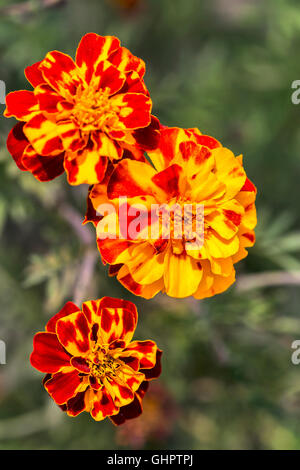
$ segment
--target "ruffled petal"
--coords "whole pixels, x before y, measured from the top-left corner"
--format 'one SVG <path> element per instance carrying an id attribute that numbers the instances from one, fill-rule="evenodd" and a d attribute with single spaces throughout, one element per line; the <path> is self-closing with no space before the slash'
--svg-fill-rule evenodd
<path id="1" fill-rule="evenodd" d="M 30 357 L 30 361 L 33 367 L 44 373 L 55 373 L 61 370 L 62 368 L 70 366 L 70 355 L 67 353 L 58 340 L 55 334 L 51 333 L 46 333 L 42 332 L 35 334 L 33 342 L 33 351 Z"/>
<path id="2" fill-rule="evenodd" d="M 92 78 L 98 64 L 102 61 L 107 59 L 112 53 L 120 48 L 120 41 L 116 37 L 110 36 L 100 36 L 94 33 L 87 33 L 81 40 L 77 50 L 76 57 L 76 62 L 81 71 L 84 75 L 86 82 L 89 84 Z"/>
<path id="3" fill-rule="evenodd" d="M 7 148 L 9 152 L 12 156 L 15 162 L 19 169 L 23 171 L 28 171 L 22 161 L 24 150 L 28 147 L 29 143 L 23 131 L 24 123 L 20 122 L 13 127 L 8 136 L 7 141 Z"/>
<path id="4" fill-rule="evenodd" d="M 85 315 L 81 312 L 76 312 L 58 319 L 56 325 L 56 330 L 58 338 L 60 342 L 69 353 L 73 356 L 80 356 L 86 353 L 90 350 L 90 326 Z"/>
<path id="5" fill-rule="evenodd" d="M 68 99 L 76 94 L 76 92 L 79 86 L 83 86 L 83 82 L 80 75 L 80 71 L 70 56 L 58 51 L 52 51 L 47 54 L 45 58 L 41 62 L 38 69 L 41 71 L 44 78 L 47 83 L 62 96 Z"/>
<path id="6" fill-rule="evenodd" d="M 6 109 L 4 113 L 5 117 L 14 117 L 20 120 L 24 121 L 28 121 L 37 114 L 39 110 L 38 103 L 37 99 L 32 91 L 22 90 L 9 93 L 6 97 Z"/>
<path id="7" fill-rule="evenodd" d="M 32 173 L 38 181 L 44 182 L 49 181 L 61 175 L 64 171 L 64 154 L 62 153 L 53 157 L 47 157 L 39 155 L 37 153 L 31 145 L 28 145 L 23 155 L 22 159 L 22 163 L 26 169 Z"/>
<path id="8" fill-rule="evenodd" d="M 56 324 L 59 319 L 69 315 L 76 312 L 80 311 L 79 307 L 77 307 L 74 303 L 69 301 L 65 305 L 60 311 L 49 320 L 46 326 L 46 331 L 49 332 L 56 333 Z"/>
<path id="9" fill-rule="evenodd" d="M 135 341 L 130 343 L 124 350 L 122 354 L 126 354 L 127 353 L 131 356 L 138 358 L 140 363 L 140 369 L 150 369 L 154 367 L 156 363 L 157 346 L 155 342 L 149 340 L 145 341 Z"/>
<path id="10" fill-rule="evenodd" d="M 76 394 L 77 391 L 81 384 L 82 380 L 78 374 L 78 370 L 74 370 L 67 372 L 59 372 L 53 375 L 51 379 L 45 382 L 44 386 L 50 395 L 57 404 L 60 405 L 65 403 Z"/>

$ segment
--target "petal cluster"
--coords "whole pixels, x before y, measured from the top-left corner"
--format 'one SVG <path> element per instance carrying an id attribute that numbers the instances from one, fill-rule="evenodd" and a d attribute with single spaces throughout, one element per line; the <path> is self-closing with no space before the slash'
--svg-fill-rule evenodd
<path id="1" fill-rule="evenodd" d="M 247 177 L 243 167 L 242 156 L 237 157 L 213 138 L 202 134 L 196 129 L 162 128 L 159 148 L 148 153 L 153 165 L 148 163 L 126 160 L 119 162 L 105 182 L 94 186 L 89 193 L 87 220 L 93 222 L 97 228 L 97 243 L 103 262 L 110 264 L 110 274 L 115 275 L 124 286 L 136 295 L 151 298 L 161 291 L 173 297 L 179 298 L 193 296 L 198 299 L 209 297 L 224 291 L 235 281 L 235 263 L 247 256 L 247 248 L 254 244 L 255 238 L 256 212 L 255 208 L 256 188 Z M 156 238 L 152 236 L 150 210 L 153 204 L 166 205 L 171 208 L 176 202 L 179 206 L 201 204 L 204 211 L 203 236 L 200 240 L 196 231 L 192 246 L 183 238 L 173 237 L 165 238 L 159 228 Z M 140 206 L 145 208 L 143 214 L 139 216 L 140 223 L 144 221 L 143 228 L 138 237 L 131 236 L 129 231 L 121 230 L 124 222 L 120 216 L 120 202 L 125 195 L 127 199 L 126 228 L 130 225 L 130 214 L 134 213 L 133 209 Z M 116 224 L 111 223 L 111 214 L 100 214 L 99 209 L 104 202 L 114 205 Z M 107 223 L 107 237 L 99 236 L 100 223 L 102 228 Z"/>
<path id="2" fill-rule="evenodd" d="M 7 147 L 19 168 L 24 171 L 30 171 L 39 181 L 48 181 L 66 171 L 69 183 L 73 185 L 84 183 L 93 184 L 102 181 L 108 162 L 114 162 L 124 158 L 143 160 L 144 149 L 154 149 L 159 139 L 159 125 L 157 119 L 151 115 L 152 103 L 143 79 L 145 68 L 144 62 L 132 54 L 128 49 L 121 47 L 120 42 L 116 37 L 110 36 L 103 37 L 93 33 L 89 33 L 83 37 L 78 47 L 75 62 L 70 56 L 58 51 L 49 52 L 43 60 L 25 69 L 26 77 L 35 90 L 14 91 L 7 96 L 5 117 L 14 117 L 19 121 L 8 136 Z"/>
<path id="3" fill-rule="evenodd" d="M 76 416 L 84 411 L 88 411 L 95 420 L 99 421 L 108 417 L 117 425 L 124 423 L 128 419 L 135 418 L 142 413 L 142 400 L 147 390 L 149 381 L 159 376 L 161 371 L 160 360 L 162 353 L 153 341 L 132 341 L 138 318 L 136 307 L 131 302 L 107 297 L 97 300 L 83 303 L 81 311 L 73 302 L 68 302 L 59 313 L 50 319 L 46 326 L 46 331 L 37 333 L 34 338 L 34 348 L 30 358 L 32 366 L 46 374 L 43 382 L 46 389 L 57 405 L 70 416 Z"/>

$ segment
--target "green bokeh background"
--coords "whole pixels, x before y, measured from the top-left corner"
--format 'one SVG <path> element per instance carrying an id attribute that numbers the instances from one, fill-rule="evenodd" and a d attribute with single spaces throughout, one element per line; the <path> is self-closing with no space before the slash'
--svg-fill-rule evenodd
<path id="1" fill-rule="evenodd" d="M 57 49 L 73 55 L 82 35 L 90 31 L 118 36 L 123 44 L 147 62 L 146 81 L 154 103 L 154 113 L 163 123 L 171 126 L 194 127 L 217 138 L 237 155 L 243 152 L 246 171 L 258 188 L 257 208 L 258 212 L 257 243 L 237 269 L 237 283 L 224 294 L 203 301 L 173 299 L 160 295 L 149 301 L 134 297 L 107 275 L 107 270 L 97 257 L 92 278 L 82 294 L 85 300 L 108 295 L 134 300 L 138 307 L 140 316 L 136 339 L 154 339 L 164 351 L 162 376 L 159 380 L 162 391 L 171 407 L 164 406 L 154 397 L 155 420 L 151 427 L 139 418 L 140 440 L 132 439 L 129 427 L 127 438 L 108 421 L 96 423 L 85 413 L 74 419 L 68 418 L 54 405 L 41 385 L 41 375 L 29 365 L 33 336 L 66 301 L 74 298 L 87 254 L 95 249 L 93 229 L 87 226 L 82 230 L 91 235 L 92 243 L 84 243 L 64 215 L 65 204 L 83 218 L 87 187 L 70 188 L 63 175 L 50 183 L 39 183 L 30 175 L 19 171 L 6 150 L 5 141 L 13 121 L 0 117 L 0 297 L 1 301 L 0 338 L 7 344 L 7 365 L 0 365 L 0 449 L 111 449 L 140 447 L 155 449 L 300 449 L 300 367 L 291 363 L 291 343 L 300 337 L 300 277 L 291 278 L 290 272 L 300 272 L 300 230 L 299 226 L 300 174 L 300 107 L 291 103 L 291 83 L 300 77 L 300 8 L 298 0 L 140 0 L 130 9 L 122 8 L 116 0 L 65 0 L 50 8 L 42 7 L 43 1 L 20 1 L 0 0 L 0 79 L 6 82 L 7 92 L 30 87 L 22 74 L 26 66 L 39 60 L 50 50 Z"/>

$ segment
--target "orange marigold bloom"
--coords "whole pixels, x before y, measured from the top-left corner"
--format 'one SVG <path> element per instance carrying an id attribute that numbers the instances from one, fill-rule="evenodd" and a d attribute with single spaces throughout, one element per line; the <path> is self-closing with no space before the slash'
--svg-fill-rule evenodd
<path id="1" fill-rule="evenodd" d="M 143 159 L 144 149 L 156 147 L 159 139 L 159 121 L 151 115 L 152 103 L 144 82 L 145 63 L 125 48 L 120 46 L 120 41 L 115 37 L 109 36 L 103 37 L 93 33 L 83 36 L 78 48 L 75 63 L 70 56 L 58 51 L 49 52 L 44 59 L 25 69 L 25 76 L 34 88 L 33 91 L 23 90 L 10 93 L 6 100 L 7 107 L 4 113 L 6 117 L 14 116 L 19 122 L 8 135 L 7 146 L 16 163 L 21 170 L 31 172 L 40 181 L 51 180 L 66 170 L 69 183 L 75 185 L 83 183 L 92 184 L 100 182 L 104 176 L 108 160 L 113 162 L 124 158 Z"/>
<path id="2" fill-rule="evenodd" d="M 73 302 L 68 302 L 59 313 L 50 319 L 46 326 L 46 331 L 37 333 L 34 338 L 34 348 L 30 358 L 32 366 L 46 374 L 43 383 L 46 389 L 57 405 L 70 416 L 76 416 L 84 411 L 90 412 L 91 416 L 99 422 L 108 416 L 116 426 L 123 423 L 128 419 L 134 418 L 142 414 L 142 399 L 147 390 L 149 380 L 159 377 L 161 370 L 160 360 L 162 353 L 153 341 L 131 341 L 136 327 L 138 315 L 135 305 L 128 301 L 107 297 L 97 300 L 83 303 L 81 311 Z"/>
<path id="3" fill-rule="evenodd" d="M 161 291 L 171 296 L 180 298 L 192 296 L 198 299 L 209 297 L 224 291 L 235 281 L 235 263 L 247 256 L 246 248 L 252 246 L 255 240 L 254 228 L 256 224 L 256 212 L 255 207 L 256 189 L 247 177 L 242 164 L 242 156 L 237 157 L 213 138 L 202 134 L 196 129 L 163 128 L 161 132 L 161 138 L 158 150 L 148 152 L 154 166 L 141 162 L 124 160 L 116 166 L 106 184 L 95 185 L 89 193 L 87 221 L 92 221 L 97 228 L 97 236 L 98 246 L 103 262 L 110 264 L 110 274 L 115 275 L 124 286 L 136 295 L 151 298 Z M 153 204 L 166 205 L 170 210 L 175 204 L 182 208 L 187 203 L 193 208 L 198 204 L 202 204 L 204 219 L 201 233 L 194 232 L 191 239 L 184 234 L 181 238 L 176 237 L 174 230 L 176 218 L 170 220 L 173 227 L 168 238 L 163 236 L 161 226 L 155 238 L 152 234 L 153 221 L 149 213 Z M 125 230 L 120 210 L 120 198 L 127 196 L 126 228 L 129 226 L 137 203 L 141 206 L 139 218 L 140 223 L 144 222 L 143 230 L 135 237 Z M 102 217 L 97 217 L 96 211 L 102 203 L 111 203 L 115 209 L 116 215 L 102 213 Z M 99 226 L 103 227 L 107 223 L 107 237 L 99 236 Z M 111 224 L 113 216 L 117 224 Z"/>

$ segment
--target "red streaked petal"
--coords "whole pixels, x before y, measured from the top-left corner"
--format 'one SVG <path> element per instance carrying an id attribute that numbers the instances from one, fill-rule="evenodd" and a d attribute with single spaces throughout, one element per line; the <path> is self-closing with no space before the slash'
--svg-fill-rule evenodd
<path id="1" fill-rule="evenodd" d="M 138 371 L 140 366 L 139 360 L 137 357 L 129 356 L 127 357 L 120 355 L 119 358 L 121 360 L 127 365 L 135 371 Z"/>
<path id="2" fill-rule="evenodd" d="M 160 188 L 171 197 L 179 196 L 180 192 L 179 183 L 180 176 L 182 173 L 182 169 L 178 164 L 173 164 L 164 170 L 156 174 L 152 177 L 152 181 Z"/>
<path id="3" fill-rule="evenodd" d="M 125 75 L 113 65 L 107 61 L 101 61 L 98 65 L 95 72 L 95 77 L 98 77 L 97 84 L 97 89 L 99 88 L 104 90 L 105 89 L 109 90 L 109 94 L 112 95 L 119 91 L 122 88 L 125 81 Z"/>
<path id="4" fill-rule="evenodd" d="M 154 168 L 147 164 L 132 160 L 126 159 L 119 162 L 110 178 L 107 189 L 107 193 L 110 200 L 125 195 L 129 198 L 132 197 L 146 195 L 152 195 L 155 190 L 155 186 L 152 181 L 152 179 L 156 173 Z M 135 178 L 137 174 L 140 178 Z"/>
<path id="5" fill-rule="evenodd" d="M 22 160 L 24 167 L 34 175 L 37 180 L 44 182 L 49 181 L 61 175 L 64 171 L 64 152 L 58 155 L 53 157 L 42 156 L 38 154 L 30 144 L 24 152 Z"/>
<path id="6" fill-rule="evenodd" d="M 131 292 L 136 295 L 148 299 L 152 298 L 159 292 L 163 289 L 164 285 L 163 278 L 156 281 L 149 285 L 142 285 L 135 282 L 128 269 L 124 264 L 117 274 L 117 278 L 122 285 Z"/>
<path id="7" fill-rule="evenodd" d="M 82 379 L 78 374 L 77 370 L 66 372 L 59 372 L 53 375 L 51 379 L 47 381 L 44 385 L 46 389 L 50 395 L 58 405 L 64 404 L 71 398 L 75 395 L 76 391 L 81 384 Z"/>
<path id="8" fill-rule="evenodd" d="M 87 353 L 90 349 L 90 343 L 89 339 L 90 327 L 87 320 L 86 316 L 81 312 L 76 312 L 64 317 L 59 319 L 56 324 L 56 330 L 58 338 L 61 343 L 69 353 L 73 356 L 80 356 L 84 353 Z"/>
<path id="9" fill-rule="evenodd" d="M 98 149 L 94 144 L 74 153 L 68 152 L 67 151 L 64 164 L 68 179 L 68 181 L 71 185 L 88 184 L 94 184 L 99 183 L 103 180 L 107 166 L 107 158 L 100 155 Z"/>
<path id="10" fill-rule="evenodd" d="M 122 152 L 123 152 L 118 143 L 112 140 L 116 138 L 116 134 L 112 130 L 107 136 L 104 132 L 99 131 L 92 133 L 92 140 L 96 146 L 96 150 L 98 154 L 103 156 L 108 157 L 112 160 L 115 159 L 120 159 L 122 156 Z M 111 135 L 115 135 L 112 139 Z"/>
<path id="11" fill-rule="evenodd" d="M 104 260 L 108 263 L 115 263 L 119 255 L 121 254 L 131 246 L 133 245 L 133 241 L 132 243 L 126 240 L 111 239 L 107 238 L 107 239 L 100 240 L 98 245 L 100 253 Z"/>
<path id="12" fill-rule="evenodd" d="M 80 311 L 80 310 L 74 303 L 69 301 L 64 306 L 60 311 L 49 320 L 46 326 L 46 331 L 56 333 L 56 324 L 59 319 L 69 315 L 76 312 Z"/>
<path id="13" fill-rule="evenodd" d="M 156 358 L 157 346 L 155 342 L 148 340 L 144 341 L 135 341 L 130 343 L 124 351 L 124 353 L 130 353 L 130 356 L 138 358 L 140 363 L 140 368 L 142 369 L 147 368 L 145 369 L 150 369 L 154 367 L 156 363 Z"/>
<path id="14" fill-rule="evenodd" d="M 141 59 L 133 55 L 128 49 L 124 47 L 120 47 L 110 55 L 109 60 L 112 63 L 120 70 L 126 72 L 132 72 L 132 71 L 136 72 L 141 79 L 145 73 L 145 62 Z"/>
<path id="15" fill-rule="evenodd" d="M 125 406 L 134 400 L 134 392 L 126 385 L 122 383 L 122 385 L 116 378 L 116 380 L 110 377 L 109 380 L 106 377 L 104 380 L 104 385 L 109 394 L 112 398 L 114 403 L 117 407 Z"/>
<path id="16" fill-rule="evenodd" d="M 256 192 L 256 188 L 255 186 L 249 178 L 246 178 L 245 184 L 244 185 L 241 189 L 241 191 L 254 192 Z"/>
<path id="17" fill-rule="evenodd" d="M 72 398 L 68 400 L 66 405 L 67 407 L 66 411 L 68 415 L 74 417 L 78 415 L 82 412 L 86 410 L 85 397 L 85 391 L 77 393 L 73 398 Z"/>
<path id="18" fill-rule="evenodd" d="M 91 375 L 89 377 L 89 383 L 91 387 L 95 390 L 100 390 L 102 388 L 102 384 L 97 380 L 97 378 Z"/>
<path id="19" fill-rule="evenodd" d="M 142 400 L 148 388 L 149 384 L 145 380 L 141 385 L 139 389 L 136 393 L 133 402 L 125 406 L 120 408 L 119 413 L 115 415 L 110 417 L 111 421 L 117 426 L 123 424 L 126 420 L 135 418 L 139 416 L 142 412 Z"/>
<path id="20" fill-rule="evenodd" d="M 135 138 L 136 142 L 142 149 L 147 150 L 153 150 L 157 148 L 159 144 L 160 140 L 160 125 L 159 121 L 156 117 L 152 115 L 151 117 L 151 121 L 150 125 L 144 128 L 135 130 L 132 136 Z"/>
<path id="21" fill-rule="evenodd" d="M 49 85 L 44 83 L 37 87 L 34 92 L 36 97 L 39 104 L 39 109 L 48 113 L 58 113 L 58 104 L 64 99 Z"/>
<path id="22" fill-rule="evenodd" d="M 113 415 L 117 413 L 119 409 L 115 405 L 110 395 L 105 390 L 101 390 L 97 392 L 92 392 L 94 395 L 93 402 L 93 406 L 91 410 L 91 416 L 97 421 L 103 420 L 108 416 Z M 91 396 L 91 391 L 90 394 Z"/>
<path id="23" fill-rule="evenodd" d="M 136 71 L 133 71 L 126 74 L 126 80 L 123 86 L 120 91 L 120 93 L 141 93 L 147 95 L 149 94 L 144 82 Z"/>
<path id="24" fill-rule="evenodd" d="M 143 128 L 149 125 L 151 121 L 151 115 L 152 103 L 151 98 L 143 94 L 137 93 L 127 93 L 122 95 L 118 94 L 111 98 L 110 101 L 115 105 L 120 107 L 120 111 L 118 116 L 119 122 L 124 125 L 120 128 L 130 129 L 134 129 Z"/>
<path id="25" fill-rule="evenodd" d="M 32 65 L 25 68 L 25 76 L 29 82 L 30 82 L 33 87 L 36 87 L 41 84 L 45 82 L 44 78 L 41 72 L 39 67 L 42 61 L 38 61 L 40 62 L 37 62 Z"/>
<path id="26" fill-rule="evenodd" d="M 39 111 L 37 99 L 32 91 L 24 90 L 9 93 L 6 97 L 6 109 L 4 113 L 5 117 L 11 117 L 13 116 L 20 120 L 27 121 L 37 114 L 38 110 Z"/>
<path id="27" fill-rule="evenodd" d="M 109 344 L 114 341 L 118 339 L 123 340 L 127 344 L 129 343 L 132 337 L 136 327 L 137 319 L 137 314 L 132 311 L 125 308 L 119 308 L 107 307 L 101 306 L 100 328 L 99 335 L 101 338 L 102 344 Z"/>
<path id="28" fill-rule="evenodd" d="M 50 155 L 54 156 L 60 154 L 64 150 L 61 139 L 59 133 L 59 126 L 55 123 L 46 118 L 42 113 L 41 113 L 34 116 L 30 121 L 25 124 L 24 129 L 24 133 L 38 154 L 47 156 Z"/>
<path id="29" fill-rule="evenodd" d="M 120 41 L 116 37 L 110 36 L 100 36 L 94 33 L 87 33 L 81 40 L 78 47 L 76 55 L 76 63 L 81 69 L 84 74 L 85 79 L 87 83 L 90 83 L 97 65 L 99 62 L 107 59 L 113 51 L 117 50 L 120 46 Z"/>
<path id="30" fill-rule="evenodd" d="M 125 406 L 121 407 L 119 413 L 113 416 L 110 416 L 110 420 L 117 426 L 124 424 L 126 420 L 136 418 L 142 414 L 142 407 L 141 403 L 137 397 L 136 394 L 133 402 Z"/>
<path id="31" fill-rule="evenodd" d="M 83 86 L 83 82 L 80 76 L 80 72 L 77 66 L 71 57 L 59 51 L 52 51 L 47 54 L 45 58 L 41 62 L 39 67 L 45 80 L 52 88 L 60 93 L 62 97 L 70 98 L 70 95 L 75 95 L 78 87 Z"/>
<path id="32" fill-rule="evenodd" d="M 71 365 L 75 368 L 80 372 L 87 374 L 90 373 L 90 368 L 89 364 L 86 359 L 85 359 L 81 357 L 72 357 L 71 360 Z"/>
<path id="33" fill-rule="evenodd" d="M 209 148 L 210 149 L 214 149 L 221 146 L 220 142 L 219 142 L 214 138 L 207 135 L 200 135 L 193 133 L 194 137 L 195 136 L 197 143 L 205 146 Z"/>
<path id="34" fill-rule="evenodd" d="M 113 298 L 107 296 L 100 299 L 99 308 L 100 312 L 102 308 L 108 308 L 125 309 L 131 312 L 134 318 L 135 322 L 137 322 L 138 316 L 137 309 L 134 303 L 133 302 L 117 298 Z"/>
<path id="35" fill-rule="evenodd" d="M 33 351 L 30 357 L 31 365 L 40 371 L 46 373 L 53 373 L 57 372 L 62 368 L 70 365 L 70 357 L 58 340 L 57 336 L 55 334 L 46 332 L 47 333 L 42 332 L 35 334 L 33 341 Z"/>
<path id="36" fill-rule="evenodd" d="M 157 349 L 156 354 L 156 361 L 154 367 L 151 369 L 140 369 L 140 372 L 142 372 L 147 380 L 151 380 L 156 378 L 160 376 L 162 369 L 161 363 L 161 359 L 163 352 L 159 349 Z"/>
<path id="37" fill-rule="evenodd" d="M 13 127 L 10 132 L 7 139 L 7 148 L 9 152 L 12 156 L 15 162 L 19 169 L 23 171 L 27 171 L 27 169 L 22 162 L 23 153 L 29 143 L 26 137 L 23 132 L 24 123 L 20 122 Z"/>
<path id="38" fill-rule="evenodd" d="M 179 147 L 181 142 L 186 141 L 188 137 L 184 130 L 179 128 L 170 128 L 161 126 L 160 131 L 160 138 L 158 150 L 150 151 L 149 156 L 157 171 L 161 171 L 168 167 L 170 163 L 175 157 L 179 152 Z"/>

